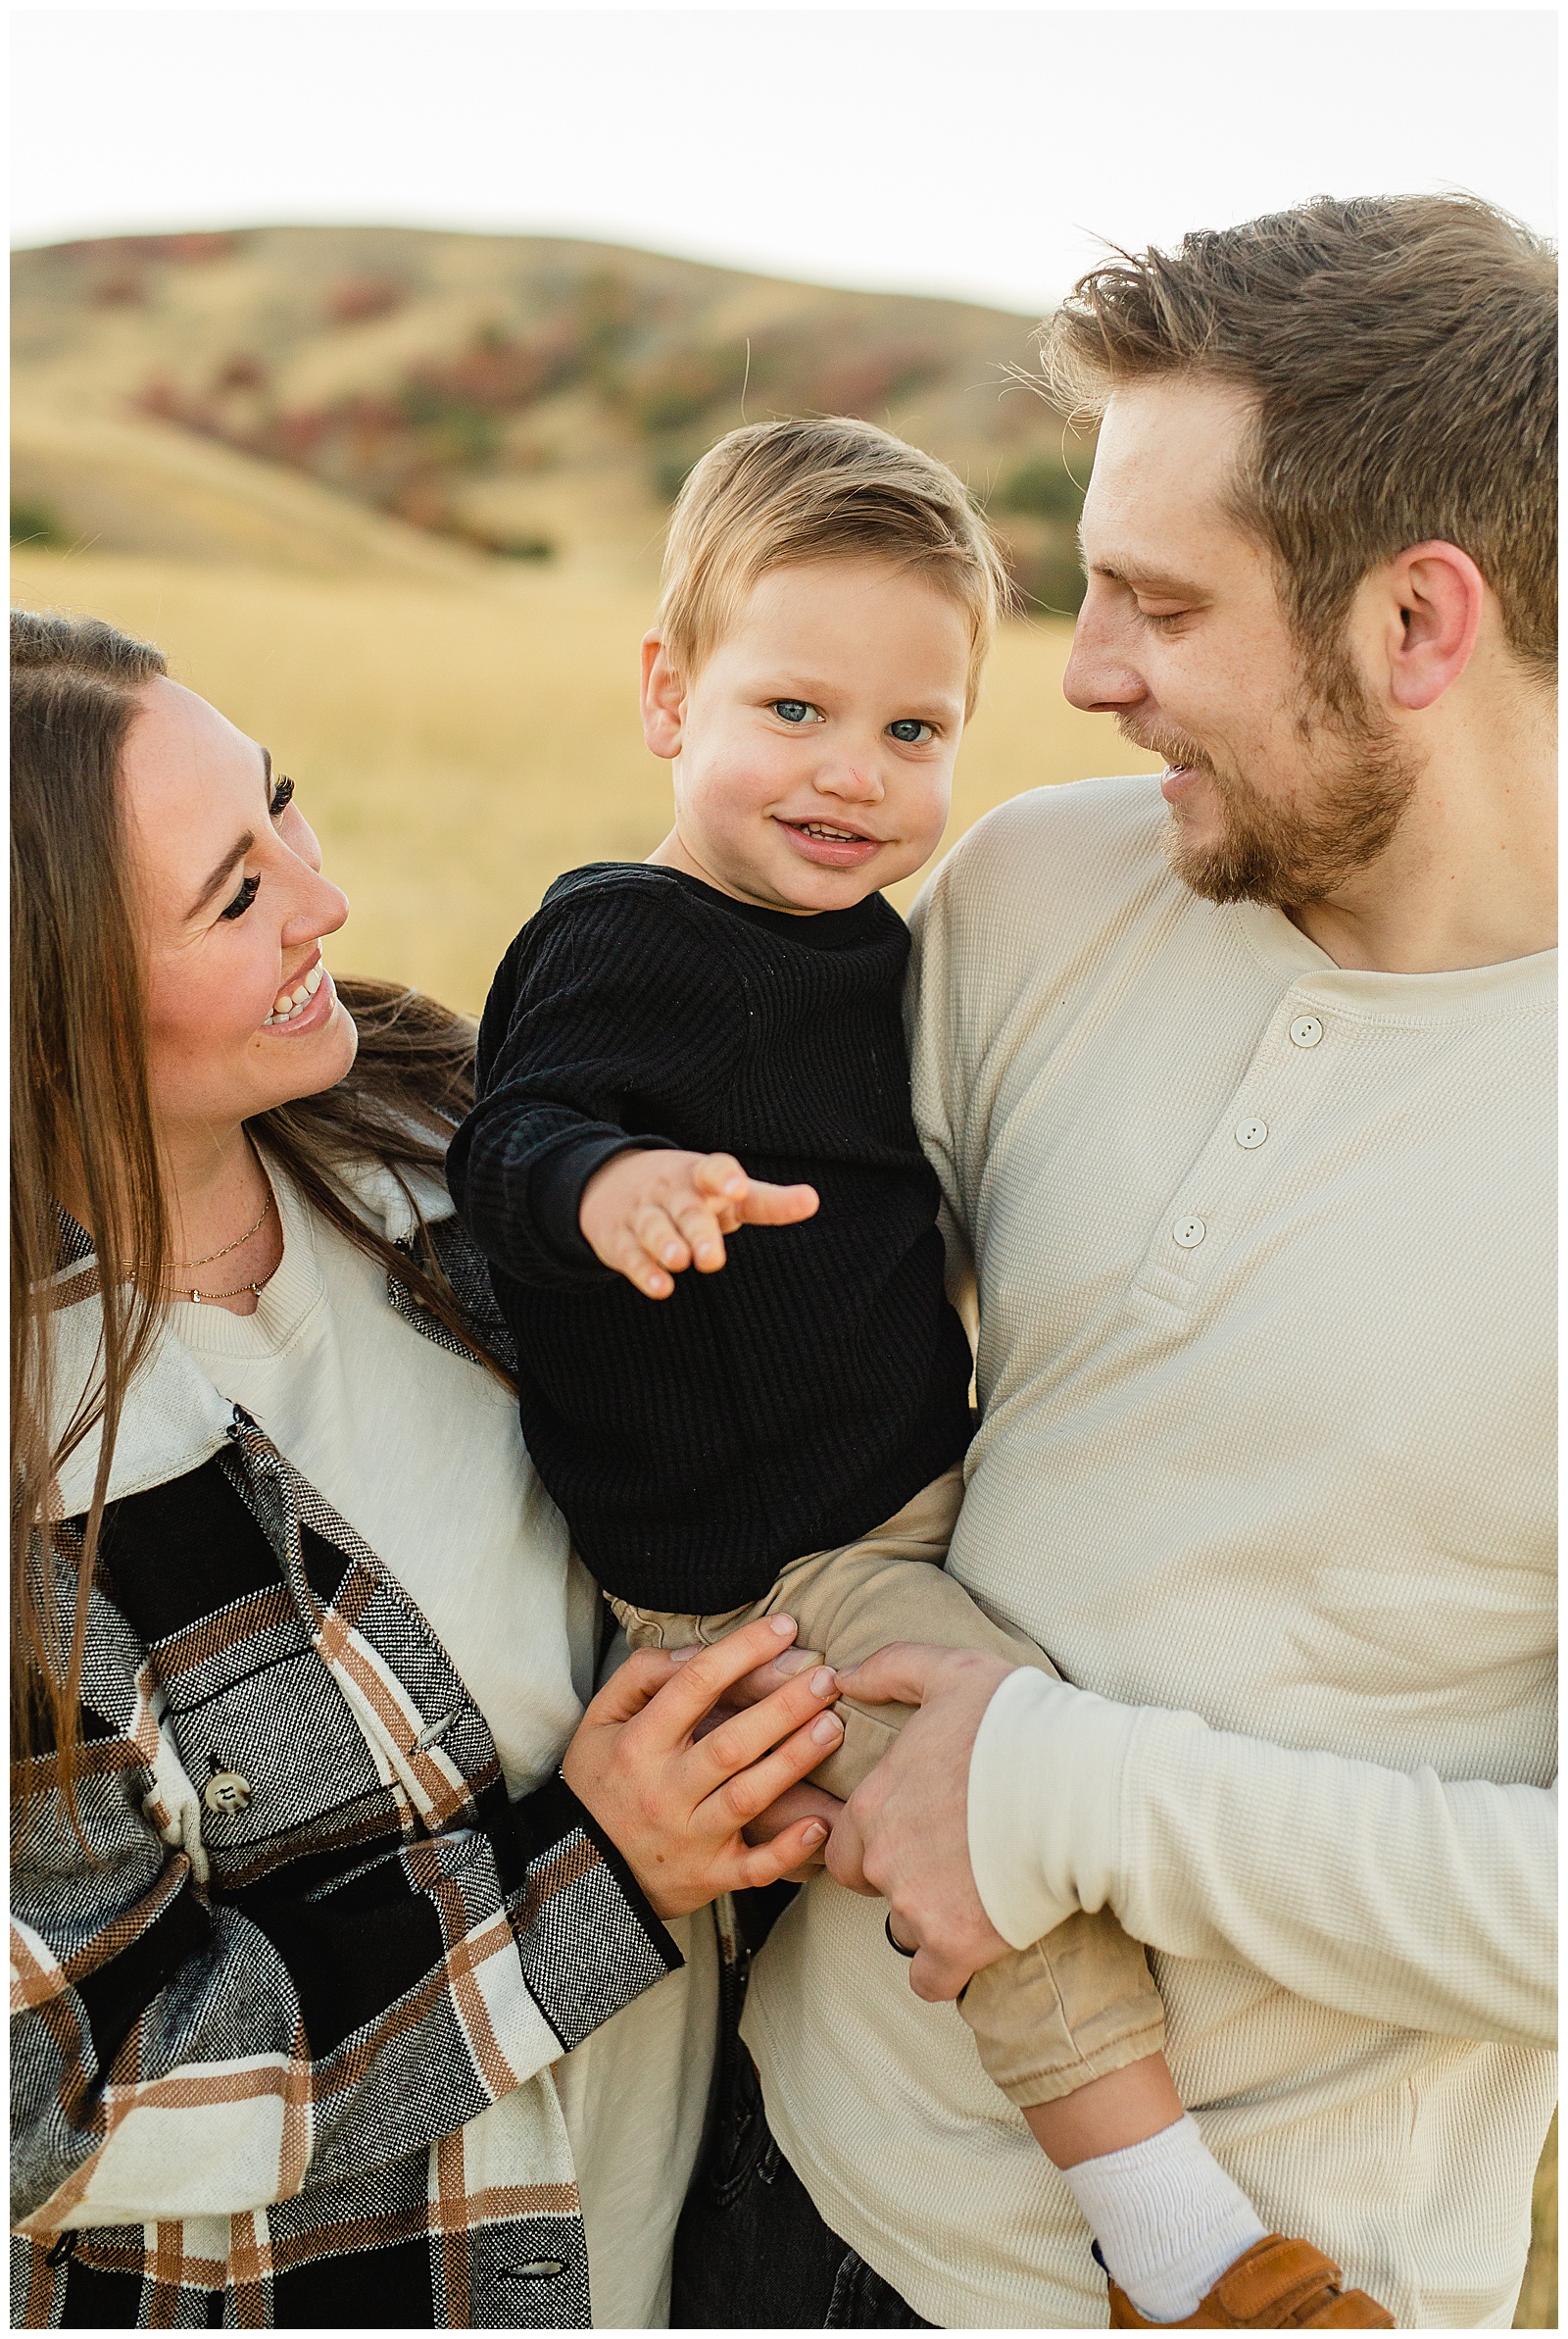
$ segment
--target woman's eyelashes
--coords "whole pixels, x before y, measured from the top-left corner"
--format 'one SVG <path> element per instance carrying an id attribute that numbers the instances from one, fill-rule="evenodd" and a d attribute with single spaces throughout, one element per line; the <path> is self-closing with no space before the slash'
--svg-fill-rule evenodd
<path id="1" fill-rule="evenodd" d="M 246 913 L 256 898 L 262 882 L 260 874 L 244 876 L 234 897 L 219 914 L 221 920 L 235 921 Z M 270 818 L 276 821 L 291 802 L 294 794 L 294 781 L 286 776 L 278 776 L 273 783 L 268 809 Z"/>

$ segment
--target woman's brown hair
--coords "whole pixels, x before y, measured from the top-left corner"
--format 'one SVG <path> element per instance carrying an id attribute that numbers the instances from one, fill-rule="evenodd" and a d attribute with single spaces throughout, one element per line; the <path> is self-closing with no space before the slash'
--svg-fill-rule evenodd
<path id="1" fill-rule="evenodd" d="M 161 652 L 97 620 L 12 612 L 12 1712 L 14 1764 L 52 1750 L 54 1778 L 70 1804 L 80 1745 L 79 1690 L 89 1594 L 125 1390 L 156 1340 L 169 1226 L 149 1086 L 138 916 L 126 856 L 119 776 L 122 747 L 147 684 L 167 671 Z M 350 1242 L 382 1264 L 493 1371 L 502 1369 L 476 1346 L 431 1250 L 413 1256 L 365 1223 L 338 1174 L 351 1162 L 384 1164 L 408 1187 L 410 1173 L 439 1170 L 449 1134 L 471 1101 L 474 1027 L 464 1018 L 397 984 L 343 978 L 336 986 L 361 1034 L 356 1066 L 337 1087 L 269 1110 L 246 1124 L 257 1145 Z M 53 1532 L 54 1486 L 64 1462 L 97 1428 L 101 1447 L 83 1535 L 71 1549 L 78 1586 L 69 1621 L 44 1596 L 40 1553 Z M 55 1309 L 96 1291 L 102 1302 L 102 1340 L 95 1373 L 60 1423 L 48 1333 Z M 63 1198 L 79 1214 L 92 1257 L 80 1252 Z"/>

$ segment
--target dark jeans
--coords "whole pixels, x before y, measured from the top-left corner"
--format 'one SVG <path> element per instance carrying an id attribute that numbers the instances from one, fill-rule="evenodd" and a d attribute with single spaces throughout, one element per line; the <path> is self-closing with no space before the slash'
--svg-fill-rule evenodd
<path id="1" fill-rule="evenodd" d="M 675 2244 L 670 2324 L 682 2328 L 819 2328 L 932 2329 L 822 2218 L 769 2131 L 756 2069 L 739 2039 L 731 2039 L 708 2147 L 680 2219 Z"/>

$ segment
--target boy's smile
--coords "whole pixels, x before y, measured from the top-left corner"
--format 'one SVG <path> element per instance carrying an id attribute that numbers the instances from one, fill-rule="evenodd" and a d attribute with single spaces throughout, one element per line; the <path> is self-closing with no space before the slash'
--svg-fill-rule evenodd
<path id="1" fill-rule="evenodd" d="M 937 849 L 948 818 L 954 763 L 963 728 L 971 644 L 968 619 L 962 607 L 921 572 L 880 560 L 830 560 L 770 571 L 759 580 L 722 640 L 689 681 L 671 672 L 657 632 L 644 644 L 644 718 L 649 746 L 673 764 L 676 822 L 651 861 L 685 871 L 735 898 L 801 915 L 846 908 L 917 870 Z"/>
<path id="2" fill-rule="evenodd" d="M 858 869 L 866 865 L 883 849 L 883 840 L 867 832 L 814 820 L 796 821 L 780 816 L 780 824 L 797 842 L 797 848 L 805 859 L 822 867 L 837 869 Z"/>

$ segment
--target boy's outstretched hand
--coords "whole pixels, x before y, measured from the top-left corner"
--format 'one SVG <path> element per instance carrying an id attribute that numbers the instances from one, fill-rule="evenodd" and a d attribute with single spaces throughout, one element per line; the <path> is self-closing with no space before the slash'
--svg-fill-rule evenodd
<path id="1" fill-rule="evenodd" d="M 724 1267 L 725 1237 L 743 1224 L 783 1226 L 811 1217 L 818 1208 L 818 1196 L 810 1185 L 782 1186 L 752 1179 L 732 1156 L 659 1149 L 619 1153 L 595 1172 L 585 1185 L 579 1209 L 579 1229 L 601 1262 L 628 1278 L 650 1299 L 663 1299 L 673 1291 L 673 1275 L 691 1266 L 706 1274 Z"/>

